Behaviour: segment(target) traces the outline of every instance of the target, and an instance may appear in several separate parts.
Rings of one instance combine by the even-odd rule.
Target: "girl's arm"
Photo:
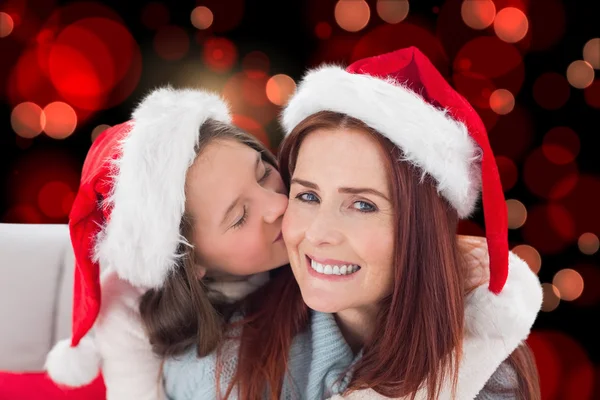
[[[139,298],[144,293],[143,289],[136,288],[121,279],[112,271],[107,271],[102,278],[102,307],[98,319],[94,328],[96,345],[102,357],[102,372],[107,391],[107,400],[164,400],[166,397],[164,393],[161,370],[162,366],[162,359],[153,353],[138,311]]]

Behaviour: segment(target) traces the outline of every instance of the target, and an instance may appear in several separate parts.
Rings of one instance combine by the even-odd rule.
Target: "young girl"
[[[185,357],[169,360],[165,366],[165,385],[170,398],[180,400],[236,397],[249,400],[267,397],[271,399],[373,398],[464,399],[539,399],[537,373],[528,348],[523,345],[542,303],[540,282],[524,261],[508,252],[505,203],[497,171],[482,122],[468,103],[450,87],[423,54],[411,48],[355,62],[347,69],[325,67],[309,72],[286,108],[282,119],[288,135],[280,151],[282,174],[291,191],[283,229],[292,269],[280,268],[268,284],[246,298],[243,321],[234,321],[232,336],[215,354],[199,359],[192,350]],[[476,240],[456,240],[457,222],[472,213],[482,187],[488,246]]]
[[[72,338],[58,343],[47,358],[47,370],[52,380],[62,385],[81,386],[93,380],[101,368],[108,400],[151,400],[164,398],[161,371],[162,358],[180,349],[196,343],[198,357],[210,353],[221,340],[223,320],[228,311],[228,304],[250,293],[267,280],[267,271],[288,263],[281,232],[282,217],[287,205],[286,191],[272,155],[257,140],[233,126],[227,105],[217,96],[203,91],[163,88],[154,91],[144,99],[134,111],[132,121],[114,127],[101,134],[91,147],[83,167],[81,183],[70,217],[69,227],[76,258]]]

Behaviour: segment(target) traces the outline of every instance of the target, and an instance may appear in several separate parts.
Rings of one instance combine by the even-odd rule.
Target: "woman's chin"
[[[303,300],[307,306],[311,309],[315,311],[326,313],[336,313],[345,308],[340,303],[330,298],[322,293],[319,294],[315,293],[306,293],[302,291]]]

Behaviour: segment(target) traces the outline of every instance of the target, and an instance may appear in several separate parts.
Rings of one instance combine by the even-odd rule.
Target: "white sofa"
[[[0,371],[42,371],[46,355],[56,341],[70,336],[74,258],[67,225],[17,224],[0,224]]]

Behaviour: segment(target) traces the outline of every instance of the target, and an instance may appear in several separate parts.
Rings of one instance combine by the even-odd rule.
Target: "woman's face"
[[[187,211],[193,218],[193,240],[201,270],[200,275],[205,273],[214,274],[249,275],[270,270],[285,264],[289,261],[281,232],[282,218],[287,206],[286,190],[280,175],[276,169],[261,159],[259,152],[233,139],[217,139],[207,145],[190,168],[187,178]]]
[[[340,129],[336,130],[317,130],[309,134],[302,142],[291,181],[289,204],[283,223],[283,232],[293,272],[301,290],[305,303],[314,310],[333,313],[349,310],[372,311],[384,297],[391,293],[393,278],[392,258],[394,245],[393,210],[383,154],[379,146],[369,133],[356,130]]]

